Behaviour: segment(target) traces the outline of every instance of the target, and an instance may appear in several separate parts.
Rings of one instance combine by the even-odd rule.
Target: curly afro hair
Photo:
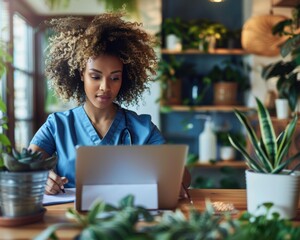
[[[52,19],[49,23],[55,34],[49,40],[48,53],[46,59],[46,67],[45,72],[50,82],[51,86],[60,98],[67,100],[75,99],[79,104],[85,102],[85,95],[83,83],[81,80],[81,73],[84,69],[89,58],[105,54],[117,56],[124,63],[123,72],[123,80],[122,85],[116,100],[119,104],[130,105],[138,104],[143,92],[148,89],[148,84],[152,79],[149,77],[156,74],[157,61],[157,57],[153,48],[156,43],[156,39],[141,28],[141,24],[123,20],[124,13],[120,12],[114,13],[104,13],[96,16],[91,22],[84,18],[76,17],[72,17]]]

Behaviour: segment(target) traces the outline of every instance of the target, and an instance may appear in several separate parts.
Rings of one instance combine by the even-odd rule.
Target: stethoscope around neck
[[[127,115],[125,110],[123,109],[124,118],[125,122],[125,128],[123,129],[122,130],[120,134],[120,144],[123,145],[132,145],[132,136],[130,131],[128,127]]]

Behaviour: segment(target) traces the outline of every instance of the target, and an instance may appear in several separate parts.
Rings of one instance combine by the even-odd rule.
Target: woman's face
[[[104,109],[111,106],[113,102],[118,94],[122,84],[122,80],[123,64],[118,57],[110,55],[101,55],[95,58],[90,58],[87,62],[86,67],[83,73],[84,90],[86,94],[86,101],[91,103],[95,107],[100,109]]]

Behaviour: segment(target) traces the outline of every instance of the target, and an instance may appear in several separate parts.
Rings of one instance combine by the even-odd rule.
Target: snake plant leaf
[[[280,155],[277,156],[276,160],[276,164],[274,166],[273,170],[277,168],[281,163],[287,155],[290,147],[291,145],[291,141],[290,141],[286,143],[283,148],[280,154]]]
[[[267,171],[270,172],[272,168],[272,166],[268,160],[267,156],[266,155],[259,145],[259,141],[257,137],[255,132],[244,114],[238,110],[234,110],[235,114],[238,118],[241,123],[243,124],[246,129],[249,139],[253,147],[258,158],[262,163]]]
[[[297,153],[293,155],[293,156],[289,158],[285,161],[283,162],[279,165],[277,167],[272,173],[279,173],[284,169],[290,164],[294,162],[296,160],[298,160],[299,163],[300,153],[300,152]],[[291,171],[289,171],[289,175],[290,174],[294,171],[296,170],[294,169]],[[298,163],[296,166],[297,168]]]
[[[300,168],[300,163],[299,163],[293,168],[292,169],[289,174],[291,174],[299,168]]]
[[[287,126],[285,130],[280,134],[281,138],[280,137],[278,141],[277,139],[277,149],[278,147],[277,153],[275,165],[276,166],[282,162],[283,158],[284,157],[286,156],[289,149],[291,140],[295,130],[297,123],[297,119],[298,119],[297,115],[295,115],[292,120]]]
[[[269,160],[272,165],[274,165],[275,159],[277,152],[276,137],[272,122],[269,113],[265,107],[262,103],[257,97],[256,101],[258,109],[258,115],[260,127],[260,130],[263,142],[266,149],[267,155]]]
[[[246,163],[249,167],[250,168],[258,172],[268,172],[262,167],[264,166],[260,166],[248,153],[244,147],[244,146],[241,145],[239,141],[232,136],[229,135],[228,137],[230,142],[232,146],[236,149],[245,157],[246,161]]]

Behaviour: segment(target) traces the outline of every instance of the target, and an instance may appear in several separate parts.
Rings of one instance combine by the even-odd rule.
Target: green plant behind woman
[[[0,169],[3,169],[4,165],[2,155],[3,152],[9,150],[11,145],[10,141],[6,135],[5,132],[8,128],[8,124],[7,126],[8,120],[6,114],[7,109],[1,95],[0,96]],[[7,63],[12,61],[12,59],[9,53],[8,52],[8,45],[4,41],[0,39],[0,81],[4,75],[6,71],[6,65]]]

